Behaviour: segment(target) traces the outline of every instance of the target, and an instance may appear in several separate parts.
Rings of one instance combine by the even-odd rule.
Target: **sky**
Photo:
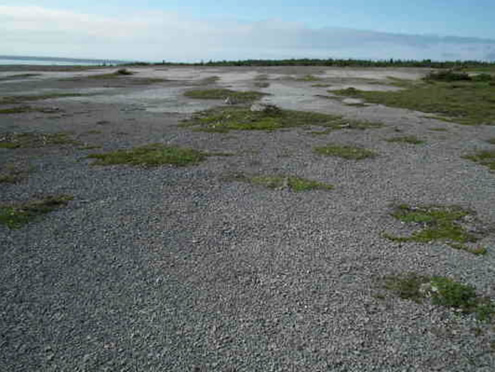
[[[63,0],[0,0],[0,55],[21,55],[133,60],[138,61],[194,61],[254,59],[314,58],[413,59],[452,60],[478,60],[495,61],[495,0],[413,0],[405,2],[396,0],[252,0],[243,2],[219,0],[119,0]]]

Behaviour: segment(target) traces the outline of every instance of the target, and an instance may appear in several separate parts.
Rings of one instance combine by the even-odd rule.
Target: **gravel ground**
[[[487,225],[495,224],[495,176],[488,169],[460,157],[474,150],[491,148],[484,140],[495,136],[495,127],[469,127],[429,119],[426,114],[380,106],[356,107],[316,96],[328,90],[294,78],[311,74],[321,77],[333,87],[366,87],[367,79],[418,78],[424,71],[412,69],[338,69],[332,68],[250,68],[135,68],[137,74],[114,83],[83,77],[110,70],[66,71],[44,68],[40,76],[0,83],[0,95],[57,92],[100,93],[96,95],[33,102],[29,105],[62,109],[52,114],[30,113],[0,116],[0,132],[71,132],[78,141],[110,150],[157,142],[188,146],[207,151],[235,152],[231,157],[210,157],[199,165],[184,168],[164,167],[148,169],[123,166],[93,167],[86,154],[101,150],[84,150],[75,145],[30,149],[0,150],[1,163],[23,162],[30,165],[29,177],[19,184],[0,184],[0,202],[25,201],[38,195],[73,194],[75,199],[66,206],[16,231],[0,225],[0,371],[491,371],[495,370],[495,327],[440,307],[399,299],[384,290],[380,280],[385,275],[407,272],[447,276],[474,286],[481,294],[495,298],[495,237],[492,233],[480,242],[489,249],[487,256],[476,256],[440,243],[395,243],[381,237],[382,232],[399,233],[405,228],[389,214],[393,203],[460,205],[474,210]],[[304,128],[270,132],[245,131],[222,134],[194,132],[176,125],[195,111],[221,104],[217,101],[195,101],[182,97],[182,91],[199,85],[204,77],[219,76],[218,85],[235,89],[254,89],[254,78],[268,73],[270,86],[261,90],[273,94],[262,99],[285,108],[341,114],[352,119],[364,119],[385,123],[381,129],[335,131],[323,136],[313,136]],[[335,185],[334,190],[297,193],[223,180],[231,172],[298,175]],[[378,151],[379,156],[357,162],[317,155],[310,149],[330,142],[358,145]],[[427,144],[416,146],[383,141],[398,135],[417,135]],[[130,80],[139,77],[169,79],[162,83],[142,85]],[[0,77],[31,71],[2,67]],[[83,81],[60,81],[60,77],[81,76]]]

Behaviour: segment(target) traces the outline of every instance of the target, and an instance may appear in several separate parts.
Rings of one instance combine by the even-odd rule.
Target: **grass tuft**
[[[79,93],[47,93],[49,94],[35,95],[20,95],[4,96],[0,97],[0,105],[21,104],[27,102],[37,101],[44,100],[61,98],[72,97],[80,97],[86,95]]]
[[[301,192],[313,190],[331,190],[335,186],[317,181],[295,176],[273,175],[258,175],[250,176],[242,174],[233,174],[225,177],[226,180],[231,181],[245,182],[266,187],[272,189],[288,189],[294,192]]]
[[[438,119],[445,120],[467,125],[495,125],[495,86],[489,84],[494,82],[478,81],[468,81],[462,80],[454,82],[429,80],[429,82],[418,82],[410,84],[400,91],[361,91],[353,88],[331,91],[330,92],[337,95],[359,98],[371,103],[382,104],[393,107],[399,107],[438,115]]]
[[[495,150],[482,150],[484,151],[479,151],[471,155],[463,156],[463,158],[471,160],[482,165],[487,166],[490,170],[495,171]]]
[[[191,98],[198,99],[225,99],[229,98],[233,101],[238,103],[255,101],[268,94],[259,92],[251,91],[234,91],[227,89],[199,89],[197,90],[190,90],[185,92],[184,96]]]
[[[21,148],[34,148],[47,146],[64,145],[76,145],[80,143],[71,138],[69,134],[61,132],[57,133],[6,133],[0,134],[0,148],[6,148],[10,149]]]
[[[88,158],[97,159],[92,165],[110,165],[125,164],[137,166],[143,166],[150,167],[159,166],[167,164],[178,166],[194,165],[204,160],[208,154],[189,148],[183,148],[175,146],[169,146],[161,144],[151,144],[127,150],[119,150],[105,153],[88,155]]]
[[[383,124],[360,121],[349,120],[337,115],[332,115],[302,111],[284,110],[272,105],[266,105],[260,110],[253,111],[248,108],[242,107],[219,107],[200,112],[196,114],[190,119],[182,122],[179,126],[186,127],[191,127],[199,131],[226,133],[231,130],[266,130],[268,131],[289,128],[308,126],[318,126],[326,128],[330,131],[340,129],[358,129],[379,128]]]
[[[37,219],[42,215],[46,214],[66,205],[73,197],[69,195],[59,195],[55,196],[48,196],[43,199],[30,201],[29,202],[6,205],[0,205],[0,223],[5,225],[11,229],[17,229],[32,221]]]
[[[394,143],[401,143],[412,144],[416,145],[423,144],[426,142],[424,141],[419,139],[415,136],[403,136],[399,137],[393,137],[395,138],[386,139],[387,142]]]
[[[466,243],[476,243],[485,233],[475,226],[478,222],[474,217],[474,212],[466,210],[458,206],[442,206],[434,205],[413,207],[406,204],[402,204],[394,208],[392,216],[405,223],[418,225],[422,228],[406,237],[400,237],[387,234],[382,235],[389,240],[400,242],[414,242],[427,243],[433,241],[442,241],[447,243],[452,247],[456,249],[461,249],[477,255],[486,253],[486,249],[480,247],[474,248],[469,247]]]
[[[344,145],[329,144],[321,147],[315,147],[314,150],[316,153],[327,156],[333,156],[340,157],[345,159],[354,160],[363,160],[361,159],[376,157],[377,153],[373,151],[359,147]]]
[[[474,287],[457,282],[450,278],[437,276],[433,277],[421,276],[414,273],[407,273],[402,275],[392,276],[388,276],[384,278],[384,284],[385,288],[393,292],[401,298],[421,303],[426,299],[431,299],[432,304],[450,308],[466,314],[475,314],[478,320],[489,322],[495,314],[495,305],[491,299],[477,295]]]

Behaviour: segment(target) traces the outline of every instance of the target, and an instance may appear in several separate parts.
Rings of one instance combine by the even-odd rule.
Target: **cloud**
[[[116,17],[91,14],[83,14],[70,11],[29,6],[0,6],[0,32],[2,39],[0,54],[33,55],[141,60],[193,61],[215,59],[280,58],[359,58],[386,59],[390,58],[443,60],[447,58],[484,60],[495,59],[495,40],[432,35],[411,35],[328,27],[319,29],[312,29],[303,24],[274,19],[252,22],[199,20],[177,13],[156,11]]]

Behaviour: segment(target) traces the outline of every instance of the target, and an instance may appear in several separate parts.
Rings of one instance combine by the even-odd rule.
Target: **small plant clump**
[[[68,204],[69,201],[74,199],[69,195],[58,195],[56,196],[49,196],[39,200],[35,200],[27,202],[7,205],[0,205],[0,223],[5,225],[11,229],[17,229],[32,221],[37,219],[41,216]]]
[[[84,94],[78,93],[62,93],[56,92],[58,93],[50,93],[39,95],[18,95],[6,96],[0,97],[0,105],[23,104],[21,103],[28,102],[44,100],[61,98],[72,97],[79,97],[84,96]]]
[[[403,143],[416,145],[423,144],[426,142],[424,141],[419,139],[415,136],[404,136],[400,137],[396,137],[387,139],[386,141],[392,143]]]
[[[350,160],[361,160],[367,158],[371,158],[377,156],[376,152],[364,148],[346,145],[328,144],[329,145],[314,148],[314,152],[322,155],[339,157]]]
[[[479,247],[473,249],[466,244],[477,242],[485,233],[475,225],[480,224],[474,217],[474,212],[466,210],[457,206],[442,206],[434,205],[413,207],[406,204],[401,204],[394,208],[392,216],[405,223],[418,225],[422,228],[406,237],[401,237],[385,234],[384,236],[390,240],[400,242],[414,242],[427,243],[433,241],[441,241],[445,242],[456,249],[461,249],[474,254],[485,254],[487,250]]]
[[[115,74],[122,75],[131,75],[135,74],[131,71],[130,71],[125,68],[120,68],[122,69],[118,69],[115,73]]]
[[[89,158],[97,160],[92,165],[112,165],[125,164],[137,166],[154,167],[168,164],[178,166],[194,165],[204,160],[208,154],[193,149],[174,146],[169,146],[162,144],[151,144],[127,150],[120,150],[104,153],[87,155]]]
[[[463,81],[471,81],[472,79],[468,73],[464,72],[458,72],[451,70],[442,70],[444,71],[432,72],[425,76],[424,81],[440,81],[444,82]]]
[[[253,91],[235,91],[227,89],[201,89],[197,90],[190,90],[185,92],[184,96],[191,98],[198,99],[213,99],[224,100],[229,99],[235,103],[251,102],[259,99],[266,95],[266,93],[264,93]]]
[[[264,130],[269,131],[287,128],[317,126],[326,128],[330,131],[340,129],[358,129],[379,128],[383,124],[360,121],[348,120],[339,115],[333,115],[301,111],[287,110],[281,109],[273,105],[260,105],[257,108],[253,107],[249,108],[243,107],[219,107],[200,112],[196,114],[190,119],[182,122],[179,126],[186,127],[192,127],[196,130],[200,131],[225,133],[231,130]]]
[[[491,299],[477,295],[474,287],[460,283],[450,278],[437,276],[433,277],[421,276],[415,273],[407,273],[402,275],[392,276],[388,276],[384,278],[385,288],[393,292],[402,299],[411,300],[421,304],[426,299],[430,299],[432,304],[450,308],[456,311],[466,314],[475,314],[478,320],[489,322],[495,314],[495,304]]]
[[[311,82],[318,81],[322,80],[322,79],[313,75],[306,75],[306,76],[297,79],[295,80],[300,81]]]
[[[465,159],[468,159],[485,166],[489,168],[490,170],[495,171],[495,150],[485,150],[483,151],[479,151],[471,155],[464,156]]]
[[[69,134],[61,132],[58,133],[6,133],[0,134],[0,148],[14,149],[19,148],[34,148],[47,146],[64,145],[76,145],[80,143],[71,138]]]
[[[243,182],[259,185],[272,189],[288,189],[294,192],[300,192],[314,190],[331,190],[335,186],[317,181],[295,176],[273,175],[258,175],[250,176],[242,174],[234,174],[226,177],[226,180],[230,180],[234,181]]]
[[[21,181],[26,175],[27,171],[26,167],[21,167],[16,164],[10,163],[4,165],[0,163],[0,183],[16,183]]]

